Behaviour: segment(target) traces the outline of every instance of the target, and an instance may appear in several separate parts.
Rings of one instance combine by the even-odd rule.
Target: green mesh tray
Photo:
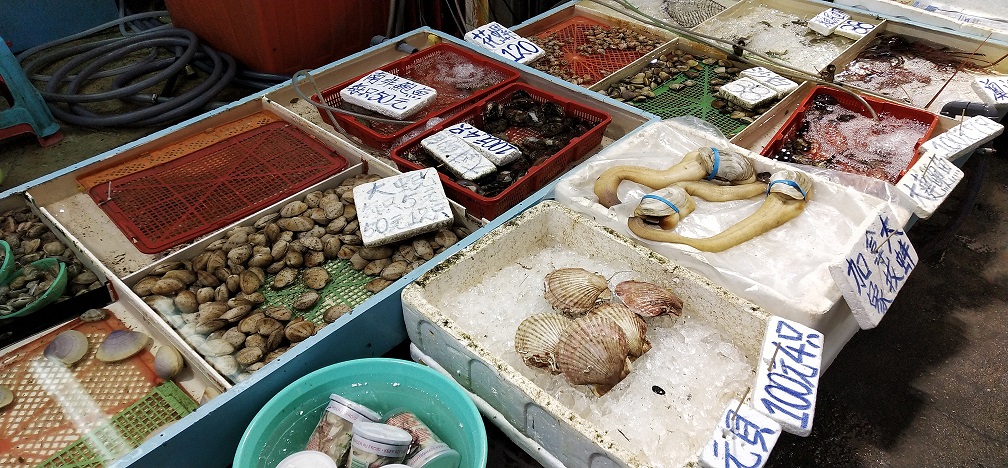
[[[154,388],[143,398],[120,412],[110,419],[108,423],[90,432],[40,464],[36,467],[100,467],[140,445],[150,434],[168,424],[178,420],[195,410],[198,406],[188,395],[172,382],[168,381]]]
[[[688,79],[682,72],[675,73],[671,79],[652,91],[656,97],[637,102],[627,101],[627,103],[656,115],[664,119],[685,116],[694,116],[704,120],[714,125],[729,139],[743,130],[749,124],[739,120],[733,119],[711,107],[711,103],[716,99],[711,90],[710,81],[716,74],[712,71],[717,65],[712,66],[701,63],[703,70],[702,75],[694,79],[696,85],[676,91],[669,89],[670,84],[682,83]],[[636,72],[627,75],[633,76]]]
[[[311,309],[301,312],[294,310],[308,320],[318,324],[323,323],[322,314],[328,307],[341,303],[348,305],[352,308],[360,304],[373,295],[364,288],[365,284],[375,278],[353,269],[348,260],[331,260],[321,265],[330,273],[330,280],[324,289],[318,291],[320,299]],[[281,290],[274,290],[270,286],[276,274],[266,276],[264,285],[260,290],[266,298],[264,306],[275,305],[281,305],[290,308],[294,301],[303,293],[310,289],[304,283],[300,274],[294,283]]]

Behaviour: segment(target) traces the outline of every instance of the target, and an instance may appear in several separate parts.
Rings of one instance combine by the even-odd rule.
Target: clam
[[[397,280],[407,273],[410,269],[408,263],[405,261],[396,261],[392,262],[381,270],[380,275],[381,278],[391,281]]]
[[[167,380],[172,378],[179,373],[184,366],[184,361],[179,351],[170,345],[166,345],[159,348],[154,357],[154,370],[156,375],[162,379]]]
[[[151,290],[153,294],[163,295],[167,296],[176,294],[180,291],[186,288],[187,285],[181,281],[175,278],[162,278],[155,283]]]
[[[289,267],[285,267],[277,273],[273,280],[272,285],[272,289],[282,289],[292,284],[297,279],[298,271],[297,269]]]
[[[296,232],[301,232],[310,230],[315,225],[314,221],[307,217],[301,216],[295,216],[297,217],[286,218],[282,218],[277,221],[277,225],[284,230]]]
[[[139,281],[133,285],[132,290],[138,295],[142,297],[152,294],[151,290],[161,277],[156,276],[146,276]]]
[[[246,294],[254,294],[262,286],[263,282],[262,277],[250,270],[243,270],[239,275],[239,287],[242,292]]]
[[[667,289],[651,283],[639,281],[629,280],[616,284],[615,293],[630,310],[643,317],[653,317],[665,314],[681,315],[683,304],[679,297]]]
[[[322,315],[323,319],[326,323],[331,323],[335,322],[338,318],[352,310],[352,306],[351,308],[348,304],[338,303],[328,308],[324,311]]]
[[[601,300],[609,296],[608,284],[605,277],[580,268],[562,268],[545,275],[545,298],[553,308],[570,316],[582,315],[591,309]]]
[[[304,310],[309,309],[314,306],[319,299],[319,295],[316,291],[310,290],[305,292],[296,298],[292,304],[293,308],[300,310]]]
[[[82,332],[75,330],[67,330],[58,334],[46,347],[43,353],[45,357],[51,360],[61,362],[65,365],[69,366],[81,360],[86,355],[89,348],[87,336]]]
[[[286,307],[281,305],[271,305],[262,310],[266,317],[272,318],[279,321],[290,321],[293,317],[293,311]]]
[[[196,293],[189,290],[183,290],[177,294],[174,300],[174,306],[183,313],[191,313],[197,311],[199,304]]]
[[[300,215],[304,212],[309,208],[308,204],[301,201],[293,201],[282,207],[280,211],[280,215],[285,218],[289,218]]]
[[[369,292],[373,293],[377,293],[392,284],[394,282],[381,278],[375,278],[365,284],[365,289]]]
[[[94,322],[103,321],[108,315],[107,310],[99,308],[97,309],[90,309],[86,311],[79,317],[82,322]]]
[[[643,319],[636,314],[624,304],[617,302],[609,302],[600,305],[588,313],[591,315],[596,315],[610,318],[618,324],[623,331],[627,341],[629,356],[634,359],[642,355],[646,352],[651,349],[651,342],[646,338],[647,327]]]
[[[286,326],[284,330],[284,335],[290,342],[294,343],[302,341],[313,335],[315,328],[313,322],[302,320],[300,321],[293,321]]]
[[[631,371],[627,357],[629,349],[625,336],[620,326],[610,318],[596,315],[589,315],[575,320],[566,329],[556,348],[555,356],[558,368],[569,383],[576,385],[592,385],[596,395],[602,396],[625,377]]]
[[[13,402],[14,396],[13,392],[7,387],[3,385],[0,385],[0,409],[4,408]]]
[[[313,267],[307,269],[302,272],[302,279],[307,287],[317,290],[324,288],[329,281],[330,277],[328,271],[321,267]]]
[[[700,160],[707,173],[706,178],[719,180],[732,183],[747,183],[755,181],[755,171],[750,159],[734,151],[720,150],[709,147],[702,147],[697,150],[700,155]]]
[[[524,363],[530,367],[544,368],[554,374],[560,373],[555,357],[556,347],[567,327],[571,324],[572,320],[565,315],[554,313],[542,313],[529,316],[520,323],[516,331],[514,344],[516,352],[521,356]]]
[[[265,351],[260,347],[244,347],[235,354],[235,358],[238,364],[247,367],[261,360],[265,356]]]
[[[247,336],[239,330],[237,326],[233,326],[222,333],[221,338],[229,343],[236,348],[240,347],[245,343]]]
[[[129,330],[115,330],[110,333],[99,346],[96,352],[96,358],[103,362],[117,362],[128,358],[136,354],[145,348],[150,341],[150,337],[141,332]]]

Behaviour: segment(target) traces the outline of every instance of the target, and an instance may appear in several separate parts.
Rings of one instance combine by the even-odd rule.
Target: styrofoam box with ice
[[[808,21],[808,28],[824,36],[828,36],[834,32],[838,27],[851,18],[848,14],[835,8],[830,8],[816,15]]]
[[[656,255],[640,245],[555,202],[545,200],[459,252],[403,290],[402,297],[406,328],[414,344],[452,374],[458,382],[504,415],[505,422],[549,451],[566,466],[678,467],[697,462],[697,456],[730,399],[740,397],[753,381],[768,314],[757,306],[735,296],[709,280]],[[520,322],[530,315],[551,310],[542,293],[545,274],[562,267],[580,267],[611,278],[610,286],[629,279],[649,281],[670,289],[684,300],[682,317],[664,316],[647,319],[652,349],[633,362],[631,374],[602,397],[596,397],[588,386],[572,386],[563,377],[527,367],[514,349],[514,334]]]
[[[397,119],[404,119],[418,111],[433,101],[437,96],[437,91],[433,88],[412,81],[380,70],[376,70],[348,86],[340,90],[340,96],[343,101]]]
[[[421,146],[433,157],[447,166],[449,170],[459,177],[468,180],[474,180],[496,171],[496,166],[488,159],[462,139],[446,130],[442,130],[421,140]]]
[[[718,92],[718,96],[743,107],[747,109],[753,109],[774,100],[778,97],[778,91],[759,82],[751,78],[743,77],[723,85]]]
[[[512,162],[521,156],[521,152],[519,148],[507,141],[482,131],[469,123],[461,122],[445,129],[450,134],[457,136],[474,148],[493,163],[498,166],[502,166]]]
[[[752,79],[767,87],[771,88],[777,92],[777,98],[783,98],[789,93],[797,89],[798,84],[793,81],[778,74],[764,67],[754,67],[740,71],[741,75]]]

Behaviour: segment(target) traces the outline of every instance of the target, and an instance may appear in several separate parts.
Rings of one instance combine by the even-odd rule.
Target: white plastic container
[[[353,435],[350,454],[348,460],[347,468],[369,468],[373,466],[383,466],[390,463],[398,463],[403,461],[412,441],[412,436],[405,430],[388,424],[369,422],[361,422],[353,425]]]
[[[336,462],[331,459],[327,454],[319,451],[309,450],[296,452],[283,459],[277,466],[277,468],[339,468]]]
[[[381,419],[380,414],[363,405],[359,404],[337,394],[331,394],[329,403],[320,421],[310,437],[307,445],[308,449],[322,452],[336,462],[343,460],[346,453],[350,446],[354,425],[363,422],[375,422]]]

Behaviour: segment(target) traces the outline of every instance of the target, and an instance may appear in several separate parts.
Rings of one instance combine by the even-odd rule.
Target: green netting
[[[47,467],[100,467],[137,447],[153,432],[187,415],[196,409],[198,405],[173,382],[169,381],[154,388],[143,398],[115,415],[106,423],[82,436],[76,441],[37,466],[38,468]]]
[[[627,101],[632,105],[659,116],[664,119],[685,116],[694,116],[707,121],[714,125],[729,139],[743,130],[749,123],[734,119],[711,107],[711,103],[717,98],[712,93],[710,81],[716,74],[713,70],[717,65],[712,66],[701,63],[703,70],[700,76],[694,79],[696,85],[676,91],[669,89],[670,84],[682,83],[689,79],[686,75],[681,72],[674,74],[672,78],[653,90],[655,97],[643,101],[635,102]],[[627,75],[633,76],[636,72]]]
[[[324,288],[318,291],[320,298],[316,304],[310,309],[302,312],[293,309],[292,305],[297,298],[310,289],[304,283],[300,274],[294,283],[280,290],[270,288],[275,274],[267,275],[263,286],[260,290],[266,298],[263,307],[274,305],[282,305],[300,314],[306,319],[318,324],[323,323],[322,314],[328,307],[341,303],[354,307],[373,295],[364,288],[365,284],[375,278],[353,269],[348,260],[330,260],[321,265],[330,273],[330,280]]]

